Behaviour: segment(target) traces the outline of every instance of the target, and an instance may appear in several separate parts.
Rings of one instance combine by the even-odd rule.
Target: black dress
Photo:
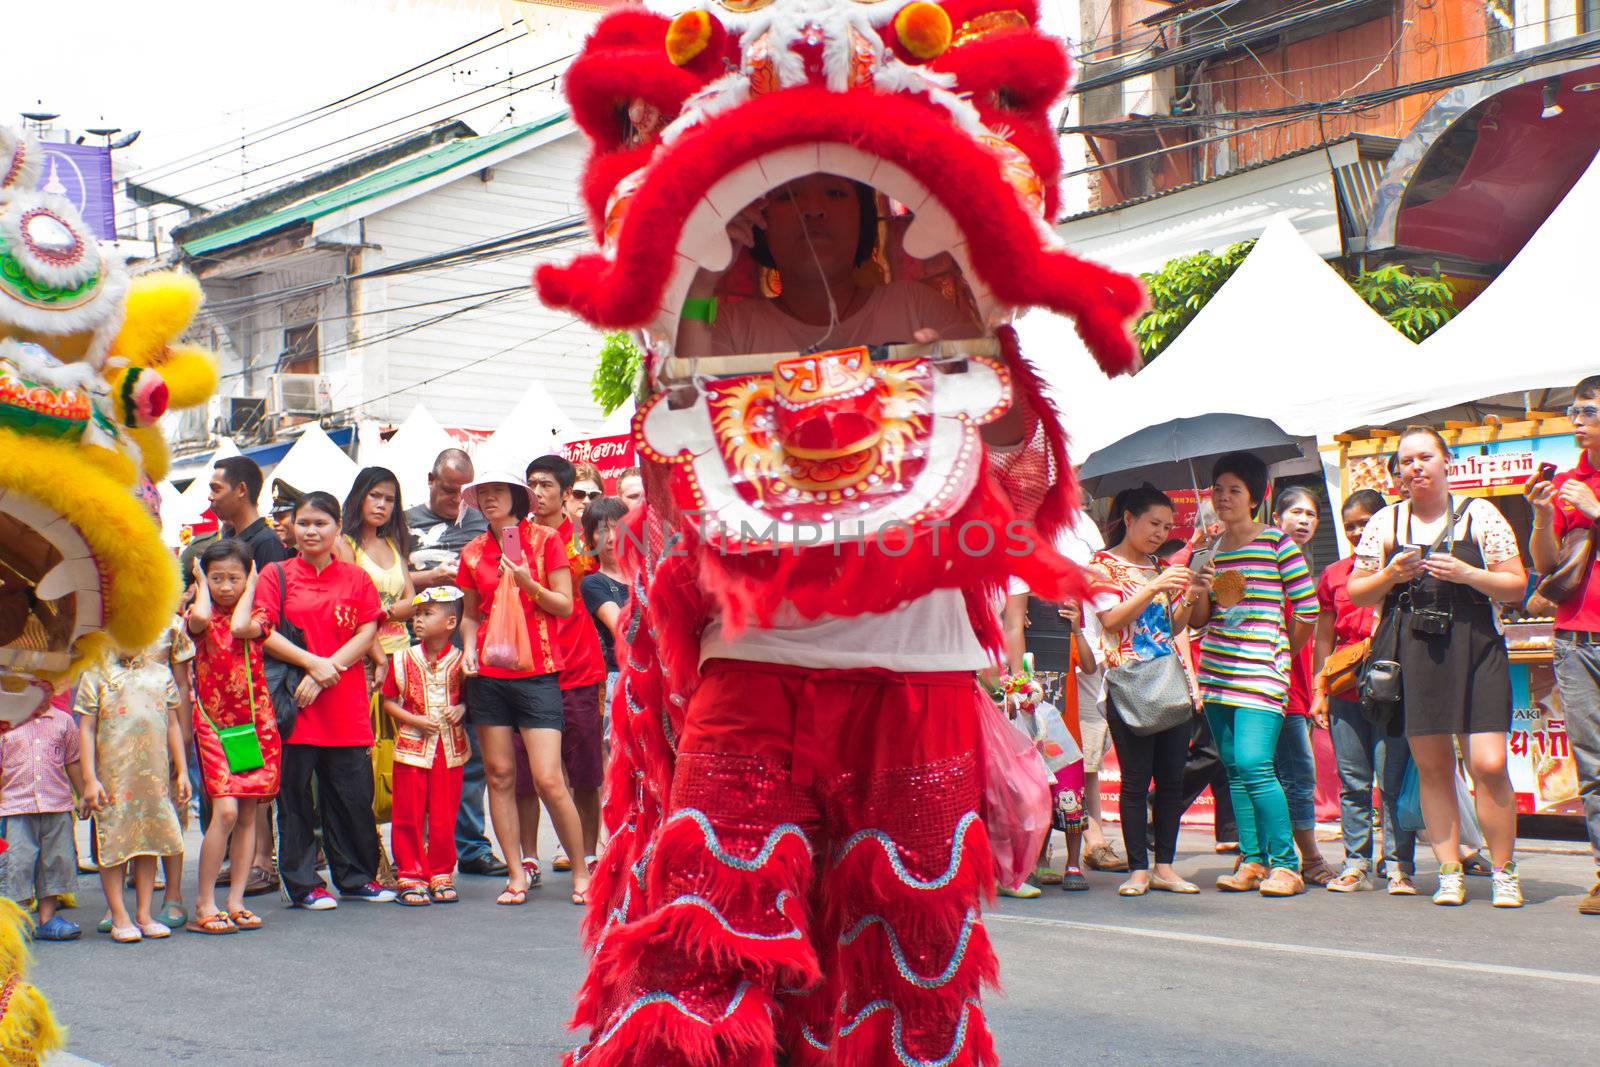
[[[1399,612],[1399,654],[1402,688],[1401,715],[1405,736],[1509,732],[1511,716],[1511,691],[1508,654],[1503,636],[1496,624],[1497,608],[1487,596],[1462,584],[1442,582],[1425,574],[1406,585],[1392,589],[1384,603],[1384,613]],[[1471,533],[1472,518],[1469,511],[1463,538],[1433,551],[1447,551],[1468,566],[1483,568],[1483,556]],[[1419,633],[1413,627],[1413,616],[1420,611],[1446,611],[1451,619],[1446,635]],[[1397,530],[1394,545],[1401,545]]]

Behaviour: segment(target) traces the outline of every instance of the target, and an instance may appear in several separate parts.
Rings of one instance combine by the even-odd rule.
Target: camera
[[[1452,617],[1449,611],[1430,609],[1418,609],[1410,612],[1410,625],[1413,633],[1422,636],[1447,636],[1450,632]]]

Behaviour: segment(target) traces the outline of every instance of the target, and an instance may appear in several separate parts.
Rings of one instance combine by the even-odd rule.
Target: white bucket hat
[[[482,486],[496,484],[505,484],[522,495],[524,503],[523,513],[519,517],[525,519],[532,506],[532,497],[525,480],[512,473],[502,470],[489,470],[462,489],[462,500],[465,505],[480,510],[477,491]]]

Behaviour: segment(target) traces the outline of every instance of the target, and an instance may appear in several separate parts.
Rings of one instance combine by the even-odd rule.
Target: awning
[[[1068,219],[1056,228],[1073,253],[1133,274],[1156,270],[1171,259],[1204,250],[1218,251],[1234,243],[1258,237],[1274,217],[1287,219],[1307,244],[1325,259],[1346,254],[1345,234],[1363,233],[1382,156],[1394,143],[1385,139],[1349,137],[1212,179]]]

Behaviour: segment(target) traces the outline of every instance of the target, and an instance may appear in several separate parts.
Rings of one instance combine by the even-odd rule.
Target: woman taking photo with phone
[[[1119,493],[1113,502],[1105,540],[1110,547],[1093,553],[1088,566],[1107,591],[1095,598],[1104,656],[1110,673],[1164,657],[1176,657],[1197,711],[1200,696],[1186,667],[1188,660],[1187,620],[1191,601],[1201,592],[1188,567],[1161,567],[1154,554],[1168,539],[1174,524],[1174,505],[1164,493],[1147,485]],[[1119,706],[1108,685],[1105,713],[1121,770],[1120,815],[1130,877],[1118,888],[1121,896],[1139,896],[1151,889],[1194,894],[1199,888],[1179,876],[1172,866],[1182,811],[1183,772],[1192,730],[1192,715],[1154,733],[1134,730],[1129,721],[1139,709]],[[1147,822],[1152,777],[1155,784],[1153,810],[1154,870],[1148,865]]]
[[[464,593],[461,629],[467,687],[468,720],[477,732],[485,769],[491,820],[508,868],[507,885],[495,903],[508,906],[525,904],[529,881],[523,859],[515,793],[516,775],[513,732],[523,740],[535,788],[569,856],[583,856],[579,816],[565,779],[561,758],[563,710],[557,675],[561,667],[555,620],[573,612],[571,572],[560,536],[550,528],[525,521],[532,503],[527,486],[514,475],[491,473],[463,489],[462,504],[479,509],[490,528],[463,548],[456,583]],[[585,904],[589,879],[586,865],[574,864],[572,903]]]
[[[1397,455],[1410,500],[1383,508],[1366,526],[1347,589],[1354,605],[1381,605],[1385,619],[1373,641],[1377,656],[1386,656],[1385,639],[1392,641],[1400,671],[1400,701],[1396,712],[1419,772],[1420,798],[1428,839],[1441,866],[1435,904],[1460,905],[1467,900],[1459,847],[1460,819],[1455,783],[1457,735],[1475,786],[1476,808],[1493,863],[1493,902],[1496,907],[1520,907],[1523,901],[1513,855],[1516,826],[1514,793],[1506,765],[1511,709],[1509,663],[1496,603],[1520,600],[1527,582],[1514,533],[1496,508],[1486,499],[1456,497],[1447,490],[1448,445],[1435,430],[1412,426],[1401,435]]]
[[[1309,571],[1299,547],[1280,529],[1254,519],[1268,492],[1268,469],[1256,455],[1232,452],[1218,459],[1213,468],[1212,502],[1223,528],[1214,559],[1215,573],[1208,596],[1197,601],[1194,624],[1208,627],[1201,643],[1199,673],[1206,714],[1227,774],[1240,838],[1241,860],[1237,871],[1218,879],[1218,888],[1227,892],[1259,891],[1263,896],[1284,897],[1305,892],[1287,802],[1276,772],[1277,742],[1284,723],[1291,658],[1311,637],[1318,607]]]

